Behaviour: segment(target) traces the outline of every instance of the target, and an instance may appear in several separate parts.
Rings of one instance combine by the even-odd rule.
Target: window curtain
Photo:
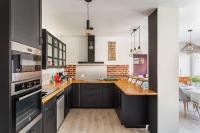
[[[195,54],[191,55],[192,57],[192,76],[200,76],[200,54]]]
[[[184,54],[180,54],[179,57],[179,76],[191,76],[191,55]]]

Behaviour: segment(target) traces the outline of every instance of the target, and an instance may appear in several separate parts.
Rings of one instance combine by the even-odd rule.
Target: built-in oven
[[[12,105],[12,133],[25,133],[28,131],[37,123],[42,119],[42,110],[41,105],[42,107],[41,100],[41,80],[39,79],[31,79],[33,80],[29,80],[18,82],[12,83],[11,85]]]
[[[11,50],[12,68],[12,82],[20,81],[29,79],[41,77],[42,62],[41,61],[41,50],[15,42],[12,42],[11,40]]]

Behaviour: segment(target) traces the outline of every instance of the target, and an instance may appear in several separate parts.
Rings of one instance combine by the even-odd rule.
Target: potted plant
[[[192,77],[191,81],[192,79],[192,83],[194,86],[198,86],[200,83],[200,76],[196,76]]]

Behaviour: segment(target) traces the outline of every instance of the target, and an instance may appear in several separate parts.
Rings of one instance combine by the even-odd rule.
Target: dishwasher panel
[[[58,130],[62,123],[64,119],[64,93],[61,93],[61,94],[57,96],[57,130]]]

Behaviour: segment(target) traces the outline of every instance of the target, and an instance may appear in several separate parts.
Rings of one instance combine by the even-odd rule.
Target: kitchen
[[[123,26],[126,21],[116,22],[115,17],[113,19],[113,23],[118,25],[112,28],[101,26],[98,28],[99,24],[95,24],[95,19],[93,10],[99,6],[97,1],[84,0],[76,2],[69,1],[62,1],[64,5],[68,3],[68,7],[73,5],[81,8],[79,12],[75,12],[75,15],[66,15],[70,18],[63,18],[57,14],[51,18],[53,11],[55,5],[58,13],[64,9],[59,2],[34,0],[29,1],[23,0],[13,0],[7,1],[3,0],[0,5],[2,11],[0,15],[2,19],[0,32],[2,36],[0,40],[1,44],[9,44],[0,46],[0,51],[2,68],[1,72],[3,76],[0,82],[2,90],[0,99],[1,103],[4,107],[1,111],[0,116],[0,132],[5,133],[41,133],[84,132],[113,132],[119,128],[119,132],[145,132],[158,133],[158,115],[157,98],[158,92],[157,88],[158,80],[157,65],[160,60],[157,55],[158,43],[154,40],[158,40],[157,32],[158,10],[154,8],[146,15],[136,16],[141,13],[133,13],[133,19],[127,20],[132,22],[127,25],[126,30],[123,30]],[[83,116],[88,122],[83,129],[88,131],[76,130],[76,122],[69,126],[70,118],[74,113],[72,120],[80,119]],[[94,120],[98,115],[104,118],[104,113],[108,113],[112,116],[106,118],[112,126],[112,117],[114,117],[115,128],[107,126],[102,120],[103,128],[97,126],[101,120]],[[75,17],[80,19],[68,23],[68,30],[66,30],[55,21],[57,16],[60,18],[61,25],[68,19]],[[90,129],[90,119],[95,123],[98,129]],[[102,27],[109,30],[113,28],[113,32],[107,33],[101,31]],[[84,112],[93,114],[93,117],[85,116]],[[125,17],[129,16],[130,11],[127,11]],[[76,114],[83,114],[79,118]],[[139,19],[134,23],[134,19]],[[174,21],[171,25],[176,25]],[[119,26],[122,28],[114,29]],[[77,122],[81,126],[80,121]],[[169,16],[164,13],[163,15]]]

